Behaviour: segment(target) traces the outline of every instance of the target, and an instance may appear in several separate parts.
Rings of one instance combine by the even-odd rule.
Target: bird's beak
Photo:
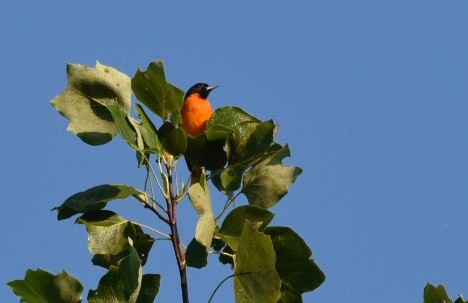
[[[210,86],[206,88],[206,91],[210,92],[211,91],[219,87],[218,85],[214,86]]]

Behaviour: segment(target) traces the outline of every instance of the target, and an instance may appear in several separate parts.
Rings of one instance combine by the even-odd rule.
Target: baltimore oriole
[[[219,86],[210,86],[205,83],[197,83],[190,88],[185,95],[183,105],[180,112],[182,118],[182,122],[181,126],[189,136],[197,138],[188,138],[187,152],[192,151],[192,158],[185,157],[189,171],[191,172],[191,184],[198,182],[201,174],[201,168],[202,166],[209,170],[213,170],[221,168],[226,164],[226,154],[224,150],[225,140],[218,140],[212,141],[208,140],[204,134],[208,122],[214,111],[208,99],[207,98],[211,91]],[[192,145],[191,142],[195,142],[198,138],[198,142]]]
[[[205,131],[207,123],[214,111],[207,97],[212,90],[219,86],[210,86],[205,83],[197,83],[190,88],[185,95],[182,108],[180,112],[183,120],[182,127],[190,136],[195,137],[201,135]]]

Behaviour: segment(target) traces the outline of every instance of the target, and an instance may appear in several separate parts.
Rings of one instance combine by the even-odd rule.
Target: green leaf
[[[90,290],[88,294],[88,303],[120,303],[122,302],[136,303],[142,279],[141,263],[138,257],[136,250],[131,246],[130,246],[128,255],[120,262],[119,266],[111,266],[107,274],[102,277],[96,290]]]
[[[199,268],[204,267],[207,263],[207,258],[208,256],[207,251],[211,244],[216,224],[212,208],[211,198],[208,186],[206,182],[205,174],[202,174],[200,181],[194,184],[189,188],[188,192],[191,203],[199,215],[199,219],[197,223],[195,237],[189,245],[187,249],[187,262],[188,266]]]
[[[134,247],[130,246],[129,255],[125,258],[124,258],[120,264],[117,275],[118,278],[123,287],[123,292],[125,299],[129,301],[135,302],[138,296],[140,285],[142,278],[141,260],[139,259],[137,251]]]
[[[136,303],[153,303],[156,296],[159,291],[160,284],[160,280],[161,276],[157,274],[146,274],[142,276],[142,281],[140,290]]]
[[[244,173],[249,167],[258,163],[275,154],[284,147],[278,144],[274,144],[269,147],[267,151],[255,155],[236,164],[232,164],[221,170],[219,170],[211,174],[211,180],[218,190],[226,192],[231,192],[235,191],[241,187],[242,181]]]
[[[152,153],[159,153],[162,147],[160,142],[158,138],[157,129],[147,115],[141,105],[136,104],[136,110],[141,120],[140,124],[141,128],[141,131],[144,141]]]
[[[112,265],[108,272],[100,279],[98,287],[96,290],[89,290],[87,300],[88,298],[88,303],[117,303],[126,302],[123,292],[123,287],[118,278],[118,267]]]
[[[226,152],[224,151],[225,141],[223,140],[218,140],[212,141],[208,140],[205,134],[195,137],[187,136],[187,148],[184,155],[189,162],[193,166],[199,166],[204,167],[208,170],[214,170],[223,168],[225,166],[227,159]]]
[[[26,273],[24,280],[17,280],[7,283],[16,295],[21,297],[21,302],[34,303],[76,303],[81,302],[83,287],[79,281],[64,271],[57,275],[54,275],[46,271],[39,269],[35,271],[29,269]]]
[[[258,231],[254,224],[250,223],[249,221],[245,221],[243,231],[239,245],[239,248],[234,257],[234,283],[236,302],[268,303],[277,302],[281,295],[280,291],[281,281],[275,269],[275,254],[270,237]]]
[[[97,211],[87,212],[76,220],[76,223],[85,225],[89,236],[88,235],[89,249],[92,254],[117,254],[127,249],[128,249],[128,239],[125,235],[128,223],[129,222],[113,212],[104,210]]]
[[[144,149],[140,142],[138,145],[138,139],[142,140],[141,135],[138,128],[136,128],[137,124],[136,122],[133,122],[132,118],[117,104],[112,104],[107,106],[107,108],[111,113],[114,121],[118,128],[119,132],[122,137],[133,149],[138,150]]]
[[[301,303],[303,302],[301,294],[297,292],[287,288],[286,286],[282,285],[281,292],[281,297],[277,303]]]
[[[235,191],[241,187],[243,175],[248,166],[241,164],[237,164],[235,165],[229,166],[222,170],[220,174],[219,175],[221,185],[223,190],[226,191]]]
[[[70,197],[61,205],[52,209],[58,211],[58,220],[61,220],[69,218],[77,214],[104,208],[108,202],[119,199],[125,199],[133,195],[142,195],[144,193],[130,186],[117,184],[107,184],[94,187],[82,192],[75,194]]]
[[[247,220],[256,226],[261,231],[270,223],[274,216],[274,214],[267,210],[263,208],[255,206],[248,205],[244,205],[236,208],[229,213],[226,217],[217,233],[217,235],[225,241],[234,251],[238,250],[239,245],[245,224],[243,223]]]
[[[433,285],[429,283],[428,282],[424,289],[424,303],[453,303],[453,300],[450,299],[446,291],[444,285],[440,284],[436,287]],[[456,303],[467,303],[468,301],[464,301],[463,297],[460,294],[459,296],[455,302]]]
[[[130,109],[131,99],[131,85],[130,78],[126,75],[115,69],[96,62],[95,68],[77,64],[68,64],[67,68],[68,86],[64,92],[57,96],[51,101],[51,105],[61,114],[71,121],[67,130],[75,134],[86,143],[93,145],[100,145],[109,142],[117,133],[117,128],[108,109],[106,107],[112,104],[116,104],[128,113]]]
[[[237,107],[230,106],[226,106],[217,109],[213,114],[207,123],[207,127],[205,132],[209,140],[227,139],[231,134],[236,126],[237,125],[245,121],[261,122],[258,119],[252,116],[241,109]]]
[[[293,166],[284,166],[281,160],[290,155],[289,154],[289,148],[286,144],[284,148],[257,164],[244,176],[242,193],[245,194],[250,204],[251,204],[267,208],[274,206],[288,191],[290,186],[302,172],[301,168]]]
[[[196,238],[193,238],[187,247],[186,254],[186,258],[187,266],[197,268],[202,268],[206,266],[208,262],[208,252],[206,248],[203,244],[199,243]]]
[[[172,155],[177,156],[181,155],[185,152],[187,145],[187,136],[184,130],[180,127],[176,128],[171,122],[165,122],[158,131],[158,136],[160,140],[165,151]]]
[[[228,140],[229,163],[232,164],[238,163],[251,158],[268,150],[273,141],[273,132],[275,128],[275,125],[271,119],[270,121],[262,122],[262,123],[250,121],[243,122],[237,125]]]
[[[136,250],[140,259],[142,260],[142,266],[146,263],[149,251],[154,243],[155,239],[144,233],[140,226],[124,219],[116,213],[105,210],[99,210],[97,211],[87,212],[75,221],[79,224],[85,224],[88,233],[89,249],[95,255],[92,260],[93,264],[107,268],[112,265],[116,265],[127,255],[130,244],[128,239],[132,239],[133,246]]]
[[[131,81],[131,87],[137,98],[153,112],[159,116],[165,121],[171,113],[179,111],[183,103],[184,92],[177,87],[167,82],[162,61],[156,61],[149,64],[147,70],[145,71],[138,70]]]
[[[276,254],[276,262],[275,267],[280,277],[282,282],[287,288],[296,293],[301,294],[315,289],[325,281],[325,275],[311,258],[312,252],[303,239],[293,230],[287,227],[266,227],[264,233],[270,236],[272,241],[274,250]]]

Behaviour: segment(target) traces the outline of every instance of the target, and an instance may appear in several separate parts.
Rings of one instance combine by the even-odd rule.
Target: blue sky
[[[66,87],[66,62],[94,65],[96,60],[132,75],[153,60],[164,59],[169,80],[184,90],[199,81],[222,86],[210,95],[213,106],[236,105],[265,120],[272,118],[280,123],[279,143],[290,143],[292,158],[287,162],[302,167],[304,172],[281,202],[271,210],[277,214],[272,224],[292,226],[305,239],[314,252],[314,258],[327,275],[327,280],[319,289],[304,296],[304,302],[422,302],[422,289],[427,282],[444,283],[453,298],[458,292],[468,295],[467,221],[468,175],[468,50],[468,1],[339,1],[240,1],[233,3],[214,1],[181,1],[177,3],[146,1],[125,4],[113,1],[41,2],[11,2],[2,3],[0,15],[0,85],[4,107],[2,114],[1,201],[0,302],[20,302],[4,283],[23,277],[27,268],[40,268],[56,273],[64,269],[82,281],[86,289],[95,288],[104,271],[91,265],[84,228],[73,224],[73,220],[58,222],[51,208],[60,204],[71,194],[102,183],[126,183],[142,188],[144,174],[136,168],[134,155],[120,138],[100,147],[88,146],[66,131],[67,122],[47,103]],[[176,269],[169,243],[161,242],[154,246],[146,271],[164,275],[158,302],[170,302],[179,297]],[[188,271],[192,302],[206,302],[216,283],[230,273],[213,257],[207,269]],[[160,227],[138,204],[129,200],[110,207],[127,218]],[[183,239],[190,242],[196,218],[188,204],[183,207]],[[233,299],[232,281],[222,287],[214,302],[229,302]],[[219,207],[224,201],[214,201]]]

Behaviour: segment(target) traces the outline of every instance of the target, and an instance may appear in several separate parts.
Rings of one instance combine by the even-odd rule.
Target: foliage
[[[100,145],[111,141],[118,133],[138,157],[137,166],[146,168],[147,178],[143,190],[124,184],[105,184],[96,186],[73,195],[56,208],[58,221],[80,215],[75,222],[86,227],[88,234],[89,250],[93,254],[92,263],[107,270],[95,290],[88,290],[87,302],[119,302],[148,303],[154,301],[159,289],[161,277],[157,274],[143,274],[143,268],[157,238],[144,232],[142,227],[172,242],[177,265],[181,278],[182,301],[188,302],[187,266],[199,268],[207,266],[209,254],[219,254],[219,261],[233,268],[235,302],[302,302],[302,294],[314,290],[324,282],[326,276],[312,258],[312,251],[301,237],[289,227],[269,226],[275,214],[268,210],[283,198],[302,171],[300,167],[283,165],[283,161],[290,156],[289,146],[274,142],[278,127],[272,120],[263,121],[237,107],[228,106],[217,109],[208,122],[205,133],[197,137],[191,137],[179,126],[184,94],[182,90],[167,81],[162,60],[149,63],[145,71],[138,70],[132,78],[113,68],[97,63],[95,67],[73,64],[67,65],[68,87],[51,101],[52,106],[71,122],[67,129],[89,145]],[[25,279],[13,281],[8,284],[23,302],[82,302],[83,285],[65,271],[55,276],[44,270],[27,270]],[[169,231],[164,232],[130,221],[107,209],[109,202],[132,198],[165,223]],[[185,251],[178,231],[177,208],[187,195],[199,218],[193,238]],[[190,184],[176,184],[173,177],[178,162],[183,156],[194,166],[202,167],[199,180]],[[450,302],[442,286],[436,288],[428,284],[424,293],[425,302]],[[214,213],[208,180],[227,197],[224,207],[218,215]],[[140,102],[134,105],[138,118],[130,115],[132,91]],[[153,191],[145,190],[157,186],[165,200],[158,201]],[[242,193],[249,204],[240,206],[237,199]],[[160,118],[159,124],[152,121],[145,109]],[[460,297],[455,303],[464,302]]]
[[[428,283],[424,289],[424,303],[468,303],[468,301],[465,301],[461,295],[459,295],[457,299],[454,301],[450,299],[443,285],[439,284],[436,288],[433,284]]]

